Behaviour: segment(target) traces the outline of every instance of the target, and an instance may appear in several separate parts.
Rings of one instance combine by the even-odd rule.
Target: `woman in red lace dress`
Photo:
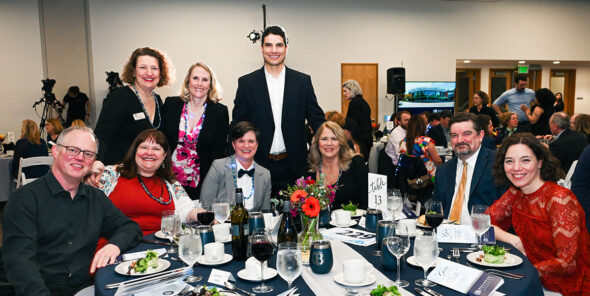
[[[558,161],[550,153],[531,133],[518,133],[512,135],[504,141],[498,152],[494,169],[497,183],[510,183],[510,189],[488,209],[498,240],[509,243],[526,255],[537,270],[545,288],[566,295],[588,295],[590,291],[590,236],[586,229],[584,212],[576,197],[570,190],[555,184],[557,180],[564,176]],[[506,231],[512,226],[516,235]]]

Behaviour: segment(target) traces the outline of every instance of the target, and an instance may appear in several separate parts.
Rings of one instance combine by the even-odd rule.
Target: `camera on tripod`
[[[41,119],[40,127],[41,127],[43,133],[44,129],[46,119],[47,119],[51,109],[55,110],[57,116],[64,125],[65,121],[63,119],[62,113],[64,106],[57,100],[55,94],[52,92],[57,80],[48,78],[47,79],[41,80],[43,84],[42,89],[44,92],[43,97],[34,103],[33,107],[36,111],[36,106],[42,103],[44,103],[42,114],[40,115]]]
[[[44,99],[46,103],[52,104],[56,102],[56,98],[55,95],[52,91],[54,86],[55,86],[56,81],[57,80],[48,78],[44,80],[41,80],[43,84],[42,90],[44,91],[43,99]],[[58,102],[56,103],[60,106],[57,107],[62,107],[60,103]]]
[[[106,82],[109,84],[109,93],[123,86],[123,83],[119,76],[119,73],[117,72],[112,71],[109,71],[105,72],[107,76]]]

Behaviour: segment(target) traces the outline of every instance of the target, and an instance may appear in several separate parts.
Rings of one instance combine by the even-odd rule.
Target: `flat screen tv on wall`
[[[456,82],[452,81],[407,81],[405,85],[406,91],[404,95],[400,100],[398,106],[398,111],[406,110],[413,114],[418,114],[425,111],[434,112],[440,112],[443,110],[449,110],[454,111],[455,101],[454,103],[455,96]]]

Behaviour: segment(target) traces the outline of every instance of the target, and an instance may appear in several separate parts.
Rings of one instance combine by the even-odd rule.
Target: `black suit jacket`
[[[228,110],[226,106],[220,103],[215,103],[209,102],[205,111],[205,117],[197,145],[197,151],[200,161],[200,182],[197,187],[197,192],[200,192],[200,188],[211,165],[214,160],[225,157],[225,149],[229,127],[229,119]],[[177,147],[178,141],[179,127],[184,101],[179,97],[168,97],[165,101],[162,114],[165,119],[162,130],[167,137],[169,142],[171,151],[174,151]]]
[[[447,140],[442,127],[441,124],[431,127],[431,128],[427,134],[427,136],[434,140],[436,146],[442,146],[446,148],[447,148]]]
[[[307,163],[307,149],[305,131],[305,122],[308,121],[314,131],[325,121],[324,114],[317,102],[310,76],[292,69],[286,68],[281,127],[290,164],[297,176],[303,176]],[[240,77],[238,81],[238,87],[232,113],[232,126],[241,121],[248,121],[255,125],[260,131],[259,145],[254,161],[267,168],[269,154],[273,138],[275,128],[269,94],[265,76],[264,67],[249,74]]]
[[[492,171],[496,153],[494,151],[481,147],[476,163],[471,182],[469,195],[468,210],[474,205],[492,205],[494,201],[500,198],[507,189],[505,186],[496,186],[493,179]],[[442,202],[445,215],[448,218],[455,188],[456,173],[458,161],[458,157],[454,157],[449,161],[445,162],[443,165],[438,167],[436,173],[433,200]]]
[[[560,136],[554,141],[549,145],[549,150],[555,157],[561,161],[561,168],[567,173],[573,161],[577,160],[581,154],[588,142],[585,136],[577,131],[573,131],[569,129],[564,130]]]
[[[360,130],[360,139],[362,142],[358,144],[365,146],[363,153],[367,159],[370,147],[372,147],[372,137],[371,110],[369,105],[360,94],[350,100],[346,117],[351,118],[355,121],[358,126]]]

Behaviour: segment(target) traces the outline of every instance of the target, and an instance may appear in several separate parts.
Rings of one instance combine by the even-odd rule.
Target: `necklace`
[[[342,172],[341,168],[339,168],[339,172],[337,180],[335,184],[332,185],[338,186],[338,185]],[[319,171],[320,179],[322,175],[322,166],[320,163]]]
[[[235,189],[236,188],[238,188],[237,181],[237,172],[236,174],[237,165],[235,155],[232,155],[231,158],[231,163],[232,175],[234,182]],[[250,194],[248,196],[244,196],[244,199],[249,199],[253,196],[255,189],[255,184],[254,173],[251,177],[252,182],[252,186]]]
[[[154,99],[156,107],[156,113],[155,117],[157,117],[159,119],[158,126],[154,126],[154,125],[150,119],[149,115],[141,98],[135,86],[133,84],[132,86],[137,97],[142,107],[143,111],[151,126],[156,129],[159,129],[161,125],[161,116],[158,101],[156,98],[159,96],[154,92],[152,90],[152,95]],[[154,122],[155,120],[155,118],[154,117]]]
[[[164,189],[164,179],[163,181],[160,177],[161,193],[160,197],[156,197],[153,195],[151,193],[147,188],[140,175],[138,173],[137,177],[144,190],[147,194],[150,197],[159,203],[163,205],[167,205],[171,203],[172,199],[168,186],[166,186],[166,190],[167,190],[169,197],[169,201],[165,202],[163,197]]]
[[[188,103],[185,103],[184,108],[183,106],[184,124],[184,141],[190,143],[188,144],[193,144],[197,142],[200,136],[200,132],[202,129],[203,123],[205,116],[205,111],[207,106],[207,102],[203,106],[203,114],[202,114],[200,119],[197,123],[196,130],[195,132],[196,136],[194,140],[190,141],[188,138],[189,131],[188,126],[188,115],[190,107],[190,106],[187,107]]]

